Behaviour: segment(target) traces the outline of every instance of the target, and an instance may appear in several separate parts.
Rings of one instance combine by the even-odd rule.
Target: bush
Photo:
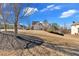
[[[64,33],[60,32],[57,32],[50,29],[50,30],[47,31],[50,33],[51,33],[59,35],[64,36]]]
[[[67,29],[61,29],[61,32],[65,34],[67,34],[71,32]]]

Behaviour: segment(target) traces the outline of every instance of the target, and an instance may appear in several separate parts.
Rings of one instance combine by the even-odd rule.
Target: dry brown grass
[[[60,44],[67,44],[65,45],[69,44],[70,45],[75,44],[79,44],[79,37],[78,36],[76,37],[72,35],[67,35],[67,34],[64,36],[62,36],[54,34],[49,33],[45,31],[35,30],[25,30],[27,31],[22,32],[24,31],[20,32],[21,34],[30,35],[42,38],[43,39],[49,41],[47,42],[51,42],[57,44],[57,43]]]
[[[58,56],[71,55],[79,55],[79,46],[78,48],[79,44],[79,37],[77,36],[78,37],[70,35],[61,36],[54,34],[49,33],[44,31],[41,31],[37,30],[39,31],[33,30],[23,30],[22,32],[22,30],[18,33],[22,34],[27,35],[38,37],[39,37],[44,40],[46,41],[44,42],[51,43],[52,43],[53,46],[51,47],[50,48],[48,44],[48,46],[44,46],[44,44],[40,46],[36,46],[30,49],[20,50],[13,50],[9,51],[11,50],[7,51],[0,50],[0,55],[7,56],[32,56],[30,55],[37,56],[41,56],[39,55],[44,56]]]
[[[42,38],[44,40],[53,44],[59,45],[55,47],[63,47],[63,48],[57,48],[57,50],[56,49],[52,49],[52,50],[55,50],[54,52],[55,52],[56,55],[58,54],[58,55],[61,55],[62,54],[62,55],[79,55],[79,54],[76,54],[76,51],[78,53],[79,50],[78,51],[79,47],[78,46],[79,46],[79,36],[69,35],[69,34],[66,34],[65,36],[60,36],[61,35],[52,34],[44,31],[40,31],[40,30],[26,30],[27,31],[21,32],[21,34],[25,34],[26,35],[36,36],[36,37],[39,37]],[[58,50],[58,49],[63,49],[63,50]],[[54,54],[52,54],[53,56]],[[65,52],[63,53],[63,52]],[[56,54],[56,53],[58,53]],[[64,50],[65,50],[65,51]],[[74,53],[73,53],[74,52]]]

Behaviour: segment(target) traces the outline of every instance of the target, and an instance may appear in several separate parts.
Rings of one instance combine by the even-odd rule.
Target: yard
[[[10,56],[11,55],[15,56],[18,55],[16,56],[22,55],[23,56],[27,56],[31,55],[36,56],[41,55],[42,56],[46,55],[44,56],[48,55],[46,56],[65,56],[63,55],[68,56],[75,56],[75,55],[79,56],[79,37],[77,36],[67,34],[64,36],[62,36],[54,34],[49,33],[44,31],[36,30],[21,30],[20,32],[19,30],[19,34],[23,37],[27,37],[25,38],[29,40],[31,39],[34,40],[35,39],[39,40],[40,39],[44,41],[41,45],[37,45],[33,43],[30,43],[29,48],[24,49],[20,49],[8,50],[0,50],[0,55],[6,55]]]

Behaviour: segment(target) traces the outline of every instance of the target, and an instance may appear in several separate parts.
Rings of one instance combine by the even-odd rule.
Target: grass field
[[[21,55],[20,56],[24,55],[22,56],[31,56],[29,55],[36,56],[47,56],[45,55],[50,56],[75,56],[75,55],[79,56],[79,36],[71,35],[67,34],[63,36],[58,35],[50,33],[44,31],[36,30],[24,30],[22,31],[23,30],[19,31],[19,34],[22,34],[27,36],[27,38],[28,36],[30,40],[30,38],[33,39],[39,39],[39,38],[45,41],[44,42],[43,44],[39,46],[37,45],[33,47],[28,49],[25,49],[21,50],[23,49],[15,50],[8,50],[6,51],[0,50],[0,55],[6,55],[11,56],[9,55],[13,56],[11,55],[16,56],[17,54],[17,56]]]
[[[54,48],[51,49],[56,51],[54,51],[56,54],[56,56],[58,52],[58,55],[62,55],[60,54],[65,55],[79,55],[79,36],[77,34],[76,36],[74,35],[67,34],[63,36],[58,35],[49,33],[44,31],[39,31],[31,30],[27,30],[29,31],[21,32],[24,34],[34,36],[39,37],[46,41],[47,42],[51,43],[52,45],[53,43]],[[52,56],[54,54],[53,52]]]

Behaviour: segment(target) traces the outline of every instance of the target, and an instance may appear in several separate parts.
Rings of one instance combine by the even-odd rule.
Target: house
[[[7,27],[7,29],[14,29],[14,24],[10,23],[6,23]],[[18,24],[18,29],[27,29],[27,27],[21,24]],[[0,29],[4,29],[4,23],[0,23]]]
[[[76,34],[74,35],[79,34],[79,22],[74,22],[71,26],[71,34]]]
[[[50,27],[48,23],[45,23],[37,21],[33,21],[32,24],[32,29],[35,30],[46,30]]]
[[[42,24],[43,23],[41,23],[38,21],[33,21],[32,24],[32,29],[35,30],[43,30],[44,28]]]

